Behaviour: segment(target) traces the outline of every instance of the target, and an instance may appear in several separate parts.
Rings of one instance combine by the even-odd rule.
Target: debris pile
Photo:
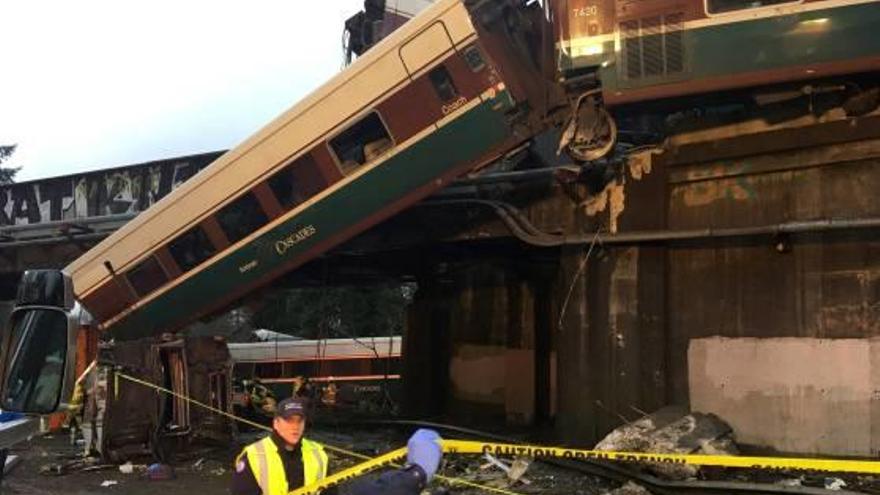
[[[595,446],[596,450],[608,451],[685,454],[737,455],[739,452],[734,441],[732,427],[713,414],[689,413],[685,408],[677,406],[669,406],[636,421],[622,426],[613,431]],[[697,466],[661,463],[646,463],[647,470],[655,474],[669,479],[680,480],[695,478],[699,469]]]
[[[605,495],[653,495],[649,491],[640,485],[633,482],[628,482],[620,487],[611,491],[605,493]]]
[[[521,494],[605,495],[613,484],[602,479],[573,470],[526,458],[513,458],[505,456],[491,458],[471,456],[445,456],[440,472],[443,476],[483,486]],[[444,482],[434,482],[438,486],[443,485],[452,493],[459,495],[482,495],[486,493],[486,489],[455,483],[448,485]],[[626,495],[622,493],[614,495]]]

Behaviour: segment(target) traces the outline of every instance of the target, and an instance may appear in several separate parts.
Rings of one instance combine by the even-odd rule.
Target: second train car
[[[793,96],[810,94],[810,81],[820,81],[824,78],[844,76],[844,81],[834,83],[851,96],[878,86],[880,80],[876,75],[880,70],[880,0],[556,0],[551,2],[556,40],[557,66],[563,80],[575,81],[587,78],[594,82],[579,112],[583,157],[587,160],[609,152],[615,134],[613,122],[596,122],[610,117],[617,107],[628,106],[634,114],[645,113],[647,102],[656,107],[666,101],[699,95],[720,95],[733,90],[747,90],[778,91],[772,85],[794,83]],[[858,74],[863,75],[854,81],[848,77]]]

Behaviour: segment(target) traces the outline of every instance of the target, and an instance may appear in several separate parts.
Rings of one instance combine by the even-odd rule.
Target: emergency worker
[[[106,414],[108,370],[102,366],[94,366],[85,373],[82,381],[84,396],[82,429],[84,441],[83,455],[87,457],[97,453],[99,457],[103,451],[103,420]]]
[[[275,416],[277,406],[275,397],[271,390],[257,379],[252,380],[243,380],[243,387],[248,394],[248,399],[253,411],[271,417]]]
[[[236,459],[232,482],[232,495],[285,495],[296,489],[323,479],[327,473],[328,456],[321,445],[303,437],[306,427],[307,415],[305,402],[299,398],[291,397],[278,402],[273,421],[273,432],[268,436],[246,447]]]

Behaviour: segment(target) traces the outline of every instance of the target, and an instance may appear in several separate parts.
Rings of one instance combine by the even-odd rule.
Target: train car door
[[[449,51],[454,50],[453,42],[443,22],[438,20],[399,47],[399,55],[410,80],[412,83],[413,75],[436,59],[441,58]]]
[[[450,88],[454,88],[455,84],[451,79],[451,75],[442,66],[432,70],[442,81],[435,81],[431,74],[427,75],[430,81],[418,81],[425,78],[419,74],[423,69],[439,60],[445,60],[455,49],[452,39],[443,21],[437,21],[403,44],[399,50],[399,55],[409,78],[410,84],[415,85],[424,84],[426,88],[433,84],[436,88],[445,84]],[[434,100],[436,92],[429,89],[425,92]],[[437,130],[440,126],[439,121],[435,121],[432,125]],[[467,100],[462,99],[462,103]]]

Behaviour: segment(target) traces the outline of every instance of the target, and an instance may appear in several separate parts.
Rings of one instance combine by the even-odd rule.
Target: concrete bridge
[[[217,158],[221,152],[196,155],[13,184],[0,187],[0,299],[11,299],[20,273],[27,268],[42,267],[63,267],[137,214],[150,206]]]

